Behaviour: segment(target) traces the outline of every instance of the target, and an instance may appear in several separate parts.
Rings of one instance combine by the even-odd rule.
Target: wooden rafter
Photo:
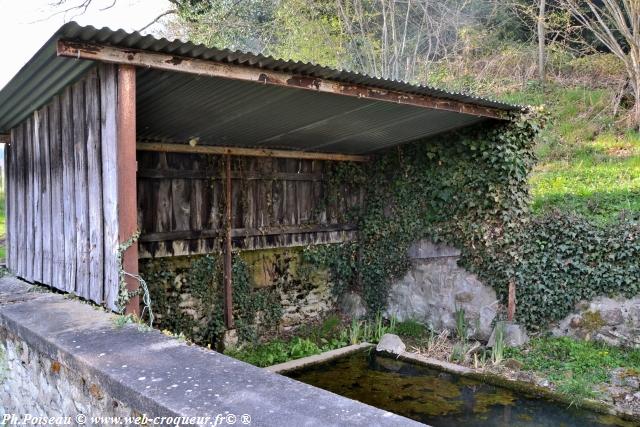
[[[329,153],[311,152],[288,150],[280,150],[245,148],[239,147],[227,147],[200,145],[192,146],[188,144],[152,143],[138,143],[136,148],[140,151],[147,151],[164,152],[202,154],[242,156],[259,157],[288,158],[298,159],[340,161],[365,162],[370,160],[370,156],[360,155],[352,155],[336,153]]]
[[[437,110],[442,110],[497,119],[506,119],[506,113],[499,109],[431,96],[378,88],[365,85],[344,83],[332,80],[300,75],[277,71],[266,70],[251,66],[232,64],[149,51],[123,48],[100,44],[75,41],[59,40],[57,44],[57,56],[100,61],[110,63],[125,64],[154,69],[187,73],[205,76],[253,82],[268,85],[301,89],[378,101],[383,101]]]

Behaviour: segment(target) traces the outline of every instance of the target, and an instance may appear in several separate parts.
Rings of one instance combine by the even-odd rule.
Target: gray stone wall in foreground
[[[181,425],[321,426],[402,426],[421,425],[403,417],[354,401],[238,361],[222,354],[169,337],[156,330],[145,330],[134,324],[116,326],[116,316],[100,308],[62,295],[45,292],[13,277],[2,277],[0,281],[0,345],[2,349],[0,360],[0,404],[6,414],[18,416],[17,423],[24,423],[26,416],[62,417],[60,420],[48,420],[49,425],[67,424],[92,424],[91,417],[125,416],[136,414],[157,420],[182,419]],[[176,424],[166,421],[145,423],[159,425]],[[80,414],[87,417],[82,423],[75,418]],[[96,422],[106,426],[115,422]]]
[[[76,415],[98,413],[103,416],[120,417],[131,417],[136,415],[128,406],[106,394],[101,386],[87,378],[31,348],[26,342],[0,329],[0,421],[5,414],[31,415],[35,418],[52,417],[59,421],[69,417],[69,422],[76,423]]]

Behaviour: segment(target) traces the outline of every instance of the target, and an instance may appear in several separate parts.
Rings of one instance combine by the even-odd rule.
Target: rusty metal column
[[[120,245],[130,239],[138,231],[137,218],[137,202],[136,179],[137,172],[136,151],[136,70],[134,66],[128,65],[119,65],[118,69],[117,104],[117,134],[118,218],[118,238]],[[123,254],[122,266],[126,272],[134,275],[138,275],[138,242],[134,242]],[[140,315],[139,296],[136,295],[130,299],[125,309],[125,313]],[[132,277],[126,276],[127,288],[131,293],[137,291],[139,287],[137,280]]]
[[[226,171],[225,176],[226,180],[225,191],[226,195],[225,200],[225,207],[226,211],[225,220],[225,239],[224,262],[224,280],[225,324],[228,330],[234,329],[233,306],[232,273],[232,235],[231,231],[232,227],[232,186],[231,163],[231,157],[228,153],[225,157],[226,164],[225,167]]]

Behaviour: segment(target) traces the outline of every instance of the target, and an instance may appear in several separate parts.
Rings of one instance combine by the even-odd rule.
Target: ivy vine
[[[175,334],[182,334],[195,343],[215,347],[221,333],[225,331],[223,289],[222,258],[218,252],[202,256],[172,258],[141,261],[141,270],[149,283],[152,296],[158,315],[158,326]],[[233,313],[240,341],[255,341],[258,336],[258,326],[267,330],[277,327],[282,316],[282,307],[277,289],[254,289],[247,264],[238,254],[234,254],[232,267],[233,281]],[[260,322],[256,321],[260,314]]]

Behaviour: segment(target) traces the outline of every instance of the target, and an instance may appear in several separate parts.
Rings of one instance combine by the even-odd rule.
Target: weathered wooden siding
[[[68,87],[11,131],[11,142],[7,149],[8,179],[7,184],[8,268],[27,281],[42,283],[115,308],[118,290],[117,243],[117,199],[113,185],[117,180],[115,165],[116,105],[116,74],[112,65],[102,65],[91,70],[83,79]]]
[[[334,243],[354,239],[356,234],[354,225],[347,223],[346,212],[361,202],[361,194],[348,188],[332,189],[340,195],[329,196],[330,187],[325,180],[328,161],[267,158],[234,157],[232,161],[232,231],[234,247],[244,249],[296,246],[321,243]],[[138,221],[141,228],[140,257],[155,257],[206,253],[219,248],[224,235],[224,159],[219,156],[193,154],[138,152]]]

